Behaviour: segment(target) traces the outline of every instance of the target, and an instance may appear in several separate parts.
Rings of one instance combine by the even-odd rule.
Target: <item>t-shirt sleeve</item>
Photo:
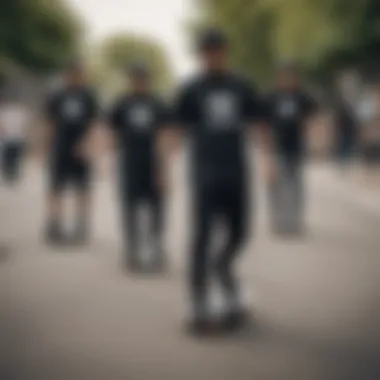
[[[91,92],[89,95],[88,99],[89,115],[89,119],[92,121],[100,115],[100,110],[98,101],[97,97],[95,93]]]
[[[107,124],[114,130],[119,130],[122,126],[122,110],[121,101],[117,101],[114,105],[112,105],[106,117],[107,121]]]
[[[265,117],[265,103],[264,99],[260,96],[254,87],[248,83],[244,83],[243,88],[243,114],[246,122],[251,122],[262,121]]]
[[[186,86],[180,89],[174,101],[174,107],[173,118],[176,124],[182,127],[186,128],[194,122],[195,118],[194,95],[191,86]]]
[[[303,97],[303,108],[305,117],[308,117],[312,115],[317,111],[318,107],[318,105],[316,101],[313,97],[308,94],[304,94]]]
[[[48,95],[47,99],[46,99],[43,111],[44,114],[46,119],[50,122],[55,122],[57,118],[58,99],[58,95],[54,93],[55,94],[52,94]]]
[[[173,121],[173,118],[172,111],[167,103],[162,101],[157,101],[157,123],[159,127],[163,127],[171,125]]]
[[[271,123],[274,115],[273,109],[274,99],[274,95],[272,94],[266,94],[266,95],[262,97],[261,103],[262,111],[262,120],[269,124]]]

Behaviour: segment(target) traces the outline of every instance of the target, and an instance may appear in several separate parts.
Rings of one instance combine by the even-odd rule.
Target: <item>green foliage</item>
[[[229,35],[232,41],[234,63],[248,75],[264,85],[270,83],[273,75],[273,69],[277,61],[283,58],[294,59],[311,74],[319,78],[324,78],[334,71],[345,66],[362,67],[369,64],[378,64],[380,56],[380,2],[376,0],[203,0],[199,5],[203,16],[198,25],[214,24],[223,28]]]
[[[167,91],[173,80],[170,67],[165,52],[160,45],[151,39],[140,36],[127,34],[116,34],[105,39],[96,50],[92,59],[91,70],[92,75],[98,87],[102,89],[106,97],[116,94],[125,89],[127,83],[126,76],[126,68],[133,62],[137,60],[146,62],[152,69],[154,86],[158,91]]]
[[[42,72],[58,68],[76,52],[81,33],[80,22],[62,0],[1,0],[0,5],[0,61],[8,60],[33,71]]]

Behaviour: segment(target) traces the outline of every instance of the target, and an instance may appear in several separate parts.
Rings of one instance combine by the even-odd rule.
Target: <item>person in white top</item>
[[[8,101],[2,104],[0,108],[0,125],[2,145],[1,154],[2,156],[0,161],[4,178],[8,181],[13,183],[19,178],[21,165],[25,150],[26,145],[28,124],[30,123],[30,116],[27,108],[21,103]]]
[[[377,85],[372,85],[364,94],[362,100],[359,104],[359,113],[361,125],[361,137],[362,149],[366,165],[373,168],[379,164],[380,160],[380,91]]]

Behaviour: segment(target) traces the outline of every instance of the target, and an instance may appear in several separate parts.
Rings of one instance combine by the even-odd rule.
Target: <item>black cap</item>
[[[202,32],[199,39],[198,44],[198,49],[201,51],[206,51],[215,49],[224,48],[228,45],[228,40],[227,36],[222,30],[215,28],[209,28]]]
[[[146,78],[150,76],[150,70],[148,66],[145,62],[141,61],[136,61],[132,63],[132,64],[128,66],[127,71],[129,76],[133,78]]]

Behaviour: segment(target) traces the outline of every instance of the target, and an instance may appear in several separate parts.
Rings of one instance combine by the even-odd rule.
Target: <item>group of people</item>
[[[269,96],[261,96],[249,81],[233,73],[229,67],[229,46],[227,36],[221,30],[209,29],[200,36],[197,46],[202,70],[178,90],[170,105],[152,92],[151,72],[147,64],[139,62],[128,68],[125,92],[106,114],[106,123],[117,147],[120,203],[123,228],[125,268],[132,273],[163,272],[168,266],[162,239],[164,223],[164,202],[167,192],[170,161],[181,142],[187,135],[191,143],[190,171],[189,175],[192,193],[193,233],[189,256],[189,276],[188,281],[192,313],[188,326],[191,332],[202,334],[238,329],[247,322],[249,315],[244,306],[235,271],[236,260],[249,232],[250,206],[251,194],[247,152],[247,130],[255,130],[262,146],[264,165],[271,197],[273,232],[283,234],[299,234],[304,232],[303,187],[304,137],[307,120],[314,112],[315,103],[302,87],[298,70],[294,65],[287,63],[279,68],[276,88]],[[46,237],[49,243],[56,244],[69,242],[85,243],[89,236],[89,226],[91,165],[86,154],[91,126],[101,117],[97,97],[88,87],[83,67],[77,62],[66,69],[64,87],[49,98],[46,113],[51,127],[50,180]],[[150,212],[150,230],[155,257],[149,266],[142,262],[139,240],[139,206],[148,204]],[[63,228],[62,191],[70,184],[75,188],[77,199],[75,228],[70,238]],[[225,312],[216,319],[212,312],[210,302],[210,278],[213,274],[217,279],[225,299]],[[214,225],[219,221],[223,223],[226,239],[225,244],[215,257],[210,245]]]
[[[333,122],[334,132],[334,136],[333,143],[338,164],[345,172],[351,165],[354,161],[362,161],[364,165],[367,169],[373,169],[377,170],[380,159],[380,99],[379,86],[377,82],[372,80],[369,85],[361,84],[358,76],[350,72],[343,72],[338,78],[333,104],[334,104],[333,111],[334,118]]]
[[[20,176],[21,166],[26,148],[26,143],[28,131],[28,126],[30,122],[30,111],[21,103],[17,102],[12,99],[4,99],[0,99],[1,106],[0,107],[0,169],[2,179],[8,183],[13,184],[17,181]]]

